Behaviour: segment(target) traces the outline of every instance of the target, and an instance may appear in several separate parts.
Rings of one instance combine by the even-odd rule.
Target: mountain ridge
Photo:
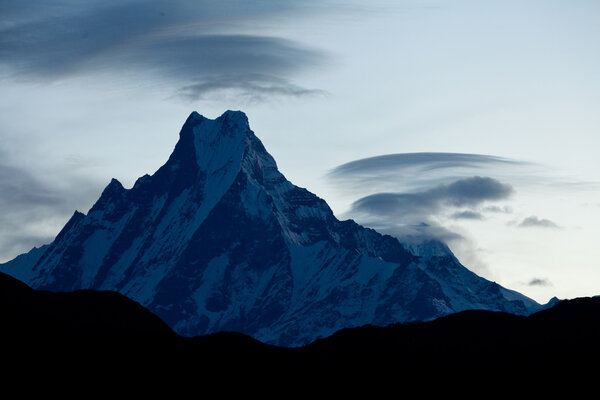
[[[562,300],[551,307],[527,316],[520,316],[503,312],[480,310],[468,310],[444,316],[428,322],[397,323],[382,327],[370,325],[342,329],[329,336],[296,348],[270,346],[248,336],[234,332],[222,332],[189,338],[179,336],[156,316],[137,303],[116,292],[85,290],[70,292],[52,292],[35,290],[6,274],[0,273],[0,318],[3,328],[0,333],[3,343],[12,343],[3,353],[20,359],[26,353],[29,359],[39,363],[49,356],[74,357],[87,364],[128,354],[130,364],[141,366],[147,362],[151,368],[173,368],[175,362],[198,358],[197,368],[208,369],[217,365],[262,365],[277,368],[283,365],[298,366],[339,365],[362,370],[378,365],[420,374],[416,367],[489,367],[510,371],[519,366],[526,369],[547,366],[547,362],[578,362],[594,359],[600,352],[597,336],[600,332],[600,296]],[[402,363],[381,363],[387,360],[402,360]]]
[[[153,174],[141,176],[129,190],[113,178],[87,214],[76,212],[51,244],[0,265],[0,270],[21,279],[36,289],[70,291],[79,289],[112,290],[122,293],[154,312],[179,334],[190,336],[226,330],[241,332],[268,343],[297,347],[346,327],[431,319],[447,314],[471,308],[498,310],[527,315],[541,306],[527,297],[479,277],[464,267],[449,250],[444,255],[436,241],[434,251],[409,251],[398,239],[361,226],[351,220],[339,221],[324,200],[290,182],[279,172],[275,161],[249,127],[247,116],[239,111],[228,111],[214,121],[192,112],[180,131],[179,139],[168,161]]]

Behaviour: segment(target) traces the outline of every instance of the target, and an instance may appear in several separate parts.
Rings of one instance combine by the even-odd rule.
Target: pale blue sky
[[[340,217],[381,225],[380,214],[359,215],[351,204],[366,196],[384,192],[419,195],[444,193],[440,186],[476,176],[486,177],[513,188],[508,195],[461,204],[437,197],[434,207],[410,215],[400,212],[381,229],[404,233],[421,220],[445,236],[463,264],[481,275],[544,302],[554,295],[562,298],[600,294],[600,269],[596,238],[600,236],[600,112],[600,3],[596,1],[348,1],[291,2],[276,1],[172,2],[162,1],[44,2],[7,1],[0,5],[0,202],[3,210],[0,234],[0,262],[51,240],[75,209],[86,212],[113,176],[129,187],[142,174],[153,172],[166,161],[175,144],[180,126],[193,109],[212,119],[228,109],[245,110],[252,126],[289,180],[322,196]],[[473,154],[511,159],[508,164],[486,163],[430,169],[409,168],[395,163],[376,171],[369,184],[359,183],[359,175],[333,176],[329,173],[340,164],[375,156],[413,152]]]

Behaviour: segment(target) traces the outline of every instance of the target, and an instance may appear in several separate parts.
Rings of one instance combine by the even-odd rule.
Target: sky
[[[252,127],[288,179],[325,199],[340,219],[348,218],[415,244],[433,238],[445,241],[463,264],[476,273],[545,304],[551,297],[570,298],[600,294],[600,257],[596,239],[600,236],[600,68],[600,3],[594,0],[412,1],[158,1],[3,1],[0,7],[0,263],[51,241],[76,209],[86,213],[113,176],[130,188],[138,177],[156,171],[170,156],[185,118],[193,111],[214,119],[228,109],[245,111]]]

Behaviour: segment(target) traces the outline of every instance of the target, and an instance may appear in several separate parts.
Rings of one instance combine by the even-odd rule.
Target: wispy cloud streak
[[[526,218],[520,223],[519,223],[518,227],[523,228],[547,228],[556,229],[560,227],[552,221],[548,219],[539,218],[536,216],[530,216]]]
[[[243,3],[230,1],[218,2],[151,1],[147,2],[129,0],[100,2],[61,2],[52,7],[40,1],[27,2],[3,1],[4,23],[0,24],[0,64],[11,76],[50,81],[107,72],[130,79],[159,78],[171,84],[174,92],[188,99],[194,99],[218,94],[219,90],[238,90],[246,96],[255,95],[253,100],[265,100],[269,96],[305,96],[316,91],[295,85],[290,80],[295,73],[322,63],[327,58],[324,53],[287,39],[245,33],[244,26],[293,12],[300,12],[311,7],[318,8],[317,3],[309,2],[302,6],[289,2],[264,1]]]
[[[8,165],[4,162],[6,155],[0,152],[0,220],[0,262],[8,260],[21,252],[51,241],[57,233],[56,227],[64,224],[78,206],[82,204],[88,204],[94,197],[98,196],[102,184],[95,181],[79,179],[69,175],[63,182],[49,181],[42,180],[23,168]]]

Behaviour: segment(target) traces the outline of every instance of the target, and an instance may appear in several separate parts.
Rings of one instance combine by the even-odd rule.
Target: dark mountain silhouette
[[[600,354],[600,298],[582,298],[561,301],[553,307],[527,317],[498,312],[477,310],[461,312],[422,323],[398,324],[385,327],[366,326],[342,330],[331,336],[294,349],[266,345],[241,333],[225,332],[192,338],[177,336],[166,324],[140,305],[117,293],[85,290],[68,293],[56,293],[33,290],[19,281],[0,273],[0,320],[2,324],[1,338],[4,349],[4,362],[11,364],[27,362],[48,367],[48,360],[74,360],[83,368],[96,368],[107,363],[113,368],[170,373],[194,374],[200,371],[216,374],[246,374],[303,370],[310,371],[324,371],[334,367],[366,373],[385,368],[385,372],[434,376],[454,376],[461,371],[493,370],[530,371],[552,365],[584,365],[595,362]]]
[[[600,298],[578,298],[559,302],[553,307],[533,314],[527,317],[500,312],[477,310],[468,310],[431,321],[413,324],[398,324],[385,327],[364,326],[359,328],[342,330],[327,338],[314,342],[306,349],[312,359],[367,363],[398,359],[417,364],[454,365],[487,365],[496,363],[500,365],[529,364],[531,368],[543,366],[548,362],[580,362],[584,360],[595,362],[600,354],[600,345],[598,339],[600,332]]]
[[[0,274],[0,304],[2,327],[1,335],[4,343],[13,343],[10,351],[21,351],[34,355],[40,355],[76,353],[78,348],[86,349],[83,353],[98,355],[114,346],[120,349],[131,346],[140,347],[155,343],[174,341],[179,337],[159,318],[137,303],[115,292],[105,291],[82,290],[69,293],[57,293],[45,291],[36,291],[19,281],[4,274]]]

